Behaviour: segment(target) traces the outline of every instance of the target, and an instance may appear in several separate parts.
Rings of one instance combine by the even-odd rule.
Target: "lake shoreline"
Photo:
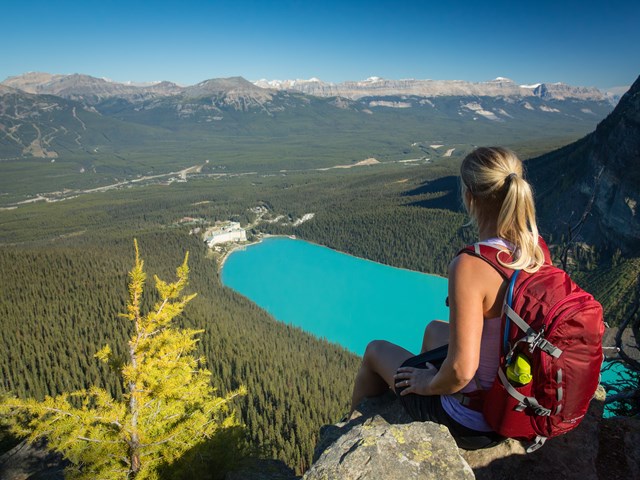
[[[218,273],[221,273],[222,269],[224,265],[227,260],[234,252],[243,250],[251,246],[257,245],[267,239],[272,238],[283,238],[296,239],[296,236],[280,235],[264,234],[258,239],[250,242],[244,243],[239,243],[235,245],[225,252],[222,256],[218,262]]]

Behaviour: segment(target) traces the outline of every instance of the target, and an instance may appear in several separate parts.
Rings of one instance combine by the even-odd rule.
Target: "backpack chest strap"
[[[532,352],[535,348],[539,348],[543,351],[555,358],[559,358],[563,351],[545,339],[543,335],[544,331],[537,332],[518,315],[506,301],[503,306],[503,313],[521,329],[526,335],[516,343],[525,342],[529,345],[529,350]]]

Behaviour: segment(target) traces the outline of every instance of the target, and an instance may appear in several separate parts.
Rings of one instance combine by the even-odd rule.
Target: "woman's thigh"
[[[383,340],[376,340],[369,343],[366,349],[364,357],[364,362],[369,368],[377,373],[387,384],[390,388],[394,389],[395,383],[394,376],[403,362],[415,354],[393,343]]]

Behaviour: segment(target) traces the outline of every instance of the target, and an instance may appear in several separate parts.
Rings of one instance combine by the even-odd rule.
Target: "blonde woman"
[[[352,412],[364,397],[380,395],[390,388],[394,390],[407,411],[415,420],[435,422],[447,426],[461,448],[474,449],[489,447],[502,440],[486,423],[482,413],[465,402],[473,391],[489,389],[496,376],[499,364],[501,333],[501,313],[507,282],[489,263],[471,255],[457,255],[448,268],[449,322],[434,320],[425,329],[421,352],[428,352],[446,349],[446,357],[438,367],[428,361],[414,368],[413,354],[401,347],[386,341],[376,340],[368,345],[359,371],[356,377],[352,400]],[[478,226],[479,241],[489,243],[509,252],[513,262],[505,265],[510,268],[536,272],[544,262],[544,253],[538,242],[538,233],[531,187],[524,178],[522,163],[512,151],[498,147],[476,149],[465,158],[461,166],[462,200],[471,218]]]

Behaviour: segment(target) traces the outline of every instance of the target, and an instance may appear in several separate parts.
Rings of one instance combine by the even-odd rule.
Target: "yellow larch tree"
[[[9,398],[0,405],[0,411],[11,416],[14,432],[34,440],[45,436],[50,448],[62,453],[71,463],[66,473],[68,478],[89,479],[158,479],[158,468],[171,464],[191,448],[225,430],[240,425],[229,405],[234,397],[247,393],[244,387],[220,397],[210,383],[210,372],[201,366],[205,360],[193,356],[201,330],[177,329],[171,325],[172,321],[196,295],[181,295],[188,281],[188,252],[177,270],[177,282],[167,283],[154,276],[160,299],[145,316],[141,311],[141,300],[146,277],[139,254],[137,241],[135,241],[135,265],[129,274],[129,298],[126,314],[120,315],[133,323],[134,332],[128,344],[128,362],[119,366],[107,344],[95,356],[113,365],[121,375],[125,392],[122,400],[115,399],[104,389],[95,387],[42,400]]]

